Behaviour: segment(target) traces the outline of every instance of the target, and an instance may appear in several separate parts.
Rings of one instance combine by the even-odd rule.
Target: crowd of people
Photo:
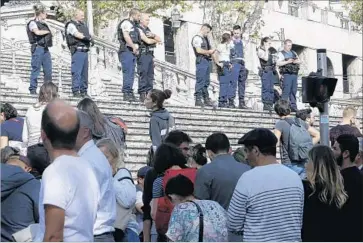
[[[37,103],[29,107],[24,118],[18,116],[16,109],[9,103],[1,104],[1,190],[2,194],[1,227],[1,241],[88,241],[111,242],[220,241],[363,241],[363,141],[356,110],[350,107],[344,109],[342,122],[330,130],[331,146],[319,145],[319,132],[314,127],[314,115],[311,109],[300,110],[293,117],[289,102],[284,100],[277,101],[274,108],[278,116],[274,129],[256,128],[245,134],[238,140],[239,148],[233,151],[228,137],[220,132],[214,133],[206,138],[205,143],[192,146],[194,140],[184,131],[174,129],[174,119],[162,103],[171,96],[171,90],[151,90],[144,99],[145,107],[151,110],[149,130],[151,145],[144,167],[138,169],[136,179],[126,167],[123,156],[127,131],[126,123],[120,118],[102,114],[94,101],[86,97],[79,102],[76,108],[59,99],[57,86],[50,81],[41,87]],[[280,149],[281,161],[276,156]]]

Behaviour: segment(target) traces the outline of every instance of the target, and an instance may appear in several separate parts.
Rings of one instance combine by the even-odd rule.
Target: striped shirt
[[[295,172],[281,164],[270,164],[272,165],[259,166],[243,174],[237,184],[228,209],[228,230],[234,233],[243,234],[243,241],[301,241],[301,232],[303,212],[304,192],[302,182],[298,175]]]
[[[156,178],[153,183],[153,198],[159,198],[164,197],[163,180],[163,176],[159,176],[161,177]]]

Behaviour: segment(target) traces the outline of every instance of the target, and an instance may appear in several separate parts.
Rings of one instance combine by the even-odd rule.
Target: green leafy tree
[[[363,24],[363,1],[359,0],[344,0],[344,4],[345,8],[349,11],[349,15],[352,21],[357,24],[360,29],[362,28]]]

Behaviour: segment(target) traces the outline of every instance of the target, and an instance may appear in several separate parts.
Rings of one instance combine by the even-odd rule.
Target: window
[[[349,21],[346,19],[341,19],[341,28],[349,30]]]
[[[328,11],[326,10],[321,10],[321,22],[324,24],[328,24]]]
[[[301,5],[302,1],[296,0],[289,0],[288,13],[290,15],[295,17],[299,17],[299,6]]]

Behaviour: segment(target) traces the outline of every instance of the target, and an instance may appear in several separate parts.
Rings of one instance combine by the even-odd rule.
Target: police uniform
[[[49,47],[52,47],[52,34],[50,33],[41,36],[37,36],[33,31],[35,29],[50,31],[49,27],[45,22],[36,18],[33,20],[29,21],[26,28],[29,41],[31,45],[31,51],[32,55],[31,64],[32,69],[30,77],[30,85],[29,90],[32,94],[36,94],[37,84],[37,79],[40,73],[40,69],[43,67],[44,78],[44,82],[48,82],[52,81],[52,64],[51,55],[49,51]]]
[[[134,81],[136,60],[136,56],[133,52],[133,50],[125,41],[123,33],[124,31],[129,32],[132,42],[140,47],[141,39],[139,29],[135,22],[129,19],[125,19],[119,23],[118,28],[118,39],[120,43],[119,58],[121,62],[123,75],[123,83],[122,92],[124,95],[124,100],[134,100],[135,98],[133,92],[133,87]]]
[[[290,63],[279,67],[280,74],[283,75],[282,99],[286,100],[290,100],[291,108],[294,111],[298,110],[297,109],[296,99],[297,87],[297,81],[299,68],[299,64]],[[298,58],[297,54],[293,51],[289,51],[289,52],[283,50],[279,54],[279,61],[285,61],[289,59],[296,59]]]
[[[200,35],[195,35],[192,40],[192,45],[194,52],[196,56],[196,76],[195,93],[196,105],[200,103],[203,97],[205,105],[210,105],[210,102],[208,90],[210,83],[210,75],[212,67],[211,66],[211,58],[212,57],[197,53],[196,48],[200,48],[204,50],[210,50],[211,48],[209,41],[207,37],[203,37]]]
[[[260,73],[259,74],[261,78],[262,86],[262,101],[264,105],[264,110],[272,110],[272,108],[274,100],[274,84],[277,78],[275,59],[268,50],[266,50],[262,47],[257,48],[257,52],[259,59],[261,67]],[[266,56],[268,56],[268,60],[267,61],[262,58]]]
[[[156,43],[151,45],[141,40],[141,44],[139,48],[139,55],[137,61],[138,66],[139,82],[138,87],[139,85],[138,92],[140,95],[140,99],[142,103],[145,98],[147,93],[153,89],[154,75],[154,63],[153,59],[154,49],[156,47]],[[140,25],[139,28],[145,35],[146,37],[150,38],[151,32],[149,28],[147,26],[146,28]]]
[[[88,28],[84,23],[72,20],[65,25],[66,34],[66,38],[67,44],[71,52],[72,58],[71,68],[72,78],[72,91],[75,96],[82,95],[82,96],[87,95],[88,83],[88,53],[90,46],[90,41],[91,39]],[[77,32],[81,33],[87,38],[83,39],[78,39],[73,35]]]
[[[233,39],[232,41],[234,45],[234,48],[232,49],[231,56],[231,60],[233,65],[232,70],[232,80],[230,92],[229,96],[230,98],[230,103],[233,103],[234,106],[234,100],[236,95],[237,85],[238,83],[238,87],[239,107],[242,108],[247,108],[245,104],[245,88],[247,76],[248,74],[246,68],[245,68],[243,47],[243,43],[241,39]]]
[[[231,87],[232,79],[232,72],[230,67],[231,65],[230,54],[232,49],[234,48],[233,43],[222,43],[224,44],[220,44],[217,46],[218,56],[218,60],[222,67],[217,66],[218,72],[218,78],[220,86],[219,91],[219,99],[218,106],[221,107],[228,107],[235,108],[230,106],[231,104],[229,103],[232,86]]]

